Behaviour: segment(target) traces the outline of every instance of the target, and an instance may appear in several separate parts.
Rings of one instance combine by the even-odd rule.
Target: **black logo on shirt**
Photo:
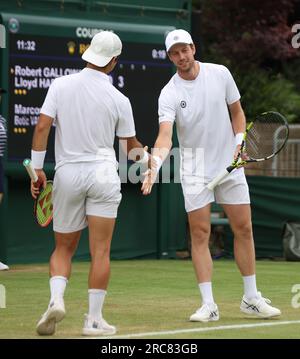
[[[181,108],[185,108],[187,106],[186,101],[182,100],[180,103]]]

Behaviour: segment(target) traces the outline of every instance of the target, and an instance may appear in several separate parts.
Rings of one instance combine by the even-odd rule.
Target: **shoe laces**
[[[258,298],[259,300],[263,300],[265,303],[270,304],[271,304],[271,300],[262,296],[261,292],[258,292]]]
[[[96,326],[98,328],[102,328],[106,326],[109,326],[107,322],[102,318],[93,318],[87,314],[85,314],[85,322],[87,326],[91,326],[95,327]]]
[[[102,318],[101,321],[102,326],[105,327],[105,326],[109,327],[112,326],[108,324],[104,318]]]
[[[196,312],[198,313],[202,313],[207,311],[210,312],[216,311],[217,308],[214,306],[212,307],[208,304],[206,303],[202,305]]]

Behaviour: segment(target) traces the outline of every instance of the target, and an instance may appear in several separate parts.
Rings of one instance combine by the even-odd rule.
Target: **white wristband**
[[[155,159],[156,165],[156,170],[158,173],[162,165],[162,161],[160,157],[158,156],[153,156],[154,161]]]
[[[243,140],[244,134],[245,133],[237,133],[235,136],[235,142],[236,146],[241,145]]]
[[[142,163],[147,163],[149,159],[149,155],[147,151],[144,150],[144,154],[142,158],[141,158],[137,161],[136,162],[136,163],[140,163],[144,164]]]
[[[31,156],[32,164],[34,169],[42,169],[44,165],[45,155],[46,155],[46,151],[37,151],[31,150]]]

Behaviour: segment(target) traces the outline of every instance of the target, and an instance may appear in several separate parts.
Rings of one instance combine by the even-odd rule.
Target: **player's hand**
[[[148,151],[148,146],[144,146],[143,150],[148,153],[149,158],[147,164],[149,170],[151,167],[152,160],[152,156]]]
[[[35,170],[38,177],[38,178],[37,182],[33,182],[31,179],[31,193],[33,198],[36,199],[40,191],[40,189],[41,185],[44,189],[46,186],[47,180],[46,175],[44,171],[39,169],[37,169]]]
[[[241,145],[237,145],[235,150],[234,157],[234,161],[236,161],[240,155],[241,149]]]
[[[234,161],[236,161],[239,157],[242,161],[246,160],[250,159],[249,158],[248,154],[246,153],[245,149],[243,150],[241,150],[241,145],[237,145],[236,148],[234,155]]]
[[[143,194],[144,195],[148,195],[151,193],[152,187],[156,180],[158,173],[157,164],[153,156],[150,156],[149,160],[148,169],[143,175],[145,176],[142,186],[141,190]]]

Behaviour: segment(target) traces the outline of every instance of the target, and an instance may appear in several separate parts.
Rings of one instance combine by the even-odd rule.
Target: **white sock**
[[[102,309],[104,301],[107,291],[100,289],[90,289],[88,290],[89,298],[89,316],[90,316],[96,320],[100,320],[102,317]]]
[[[49,283],[50,283],[50,287],[51,297],[50,302],[56,298],[62,299],[63,298],[67,282],[68,282],[67,278],[62,276],[53,276],[52,278],[51,276]]]
[[[244,288],[244,293],[247,299],[251,299],[257,297],[258,295],[256,284],[256,274],[248,276],[243,276]]]
[[[214,302],[214,300],[212,290],[212,283],[210,282],[203,282],[198,284],[200,291],[202,299],[202,303],[205,304],[213,304]]]

